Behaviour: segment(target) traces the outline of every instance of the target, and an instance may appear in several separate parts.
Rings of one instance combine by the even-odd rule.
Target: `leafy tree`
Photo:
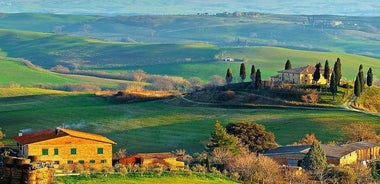
[[[363,66],[361,64],[359,67],[359,71],[358,75],[359,75],[360,88],[360,92],[361,94],[364,89],[365,87],[365,82],[363,70]]]
[[[333,95],[333,100],[337,92],[337,86],[336,75],[334,71],[331,75],[330,86],[330,90]]]
[[[286,70],[292,69],[291,63],[289,59],[286,61],[285,67],[285,71]]]
[[[314,133],[310,134],[305,134],[305,137],[304,137],[300,140],[299,141],[294,143],[294,145],[310,145],[315,141],[317,141],[317,139]]]
[[[358,142],[362,141],[375,142],[379,142],[380,140],[380,136],[378,136],[373,128],[362,122],[358,123],[353,123],[347,126],[342,129],[342,133],[344,134],[346,138],[344,139],[348,142]]]
[[[255,79],[256,75],[255,77],[256,73],[256,70],[254,65],[252,64],[250,77],[253,83],[255,82]]]
[[[226,78],[226,82],[228,85],[231,84],[233,78],[232,74],[232,70],[229,68],[227,69]]]
[[[257,69],[256,75],[255,78],[255,89],[260,89],[262,84],[261,76],[261,72],[260,69]]]
[[[240,74],[241,82],[245,82],[244,81],[246,78],[246,71],[245,64],[243,63],[241,63],[240,70]]]
[[[313,74],[313,80],[315,81],[316,85],[319,80],[321,75],[320,74],[321,63],[319,63],[315,65],[315,72]]]
[[[324,77],[327,81],[328,83],[330,79],[330,69],[328,60],[326,60],[325,63],[324,67],[324,71],[323,75]]]
[[[238,153],[240,152],[240,148],[238,145],[238,138],[233,136],[233,135],[228,134],[225,128],[221,125],[220,121],[216,121],[214,124],[214,130],[211,134],[210,141],[206,146],[206,151],[211,154],[216,148],[224,148],[232,152],[233,153]]]
[[[367,72],[367,86],[370,87],[373,85],[373,77],[372,68],[369,68]]]
[[[340,58],[337,58],[337,60],[334,65],[334,69],[333,72],[335,73],[336,81],[337,86],[339,86],[342,75],[341,68],[341,63]]]
[[[361,90],[361,85],[359,75],[357,75],[354,83],[354,93],[356,97],[359,97],[361,94],[362,88]]]
[[[239,138],[242,143],[247,146],[248,146],[249,150],[253,152],[260,152],[273,148],[277,147],[278,145],[275,141],[275,137],[273,133],[272,132],[268,132],[266,131],[264,126],[263,125],[252,122],[240,122],[238,123],[229,123],[226,127],[227,133],[233,135],[238,138]]]
[[[314,141],[312,144],[310,149],[304,158],[302,164],[303,162],[303,168],[308,171],[309,171],[314,175],[318,176],[320,180],[322,179],[321,176],[321,174],[327,166],[327,159],[325,154],[319,142],[318,141]]]

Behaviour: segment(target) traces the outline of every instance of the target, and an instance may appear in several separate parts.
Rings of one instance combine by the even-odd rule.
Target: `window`
[[[90,160],[91,165],[92,164],[95,164],[95,160]]]
[[[54,155],[58,155],[59,152],[57,148],[55,148],[54,151]]]
[[[54,161],[54,164],[59,165],[61,163],[58,161]]]
[[[73,161],[72,160],[68,160],[67,163],[68,164],[73,164]]]
[[[97,148],[97,154],[103,154],[103,148]]]
[[[48,155],[48,149],[42,149],[42,155]]]
[[[80,160],[78,161],[80,164],[84,164],[84,160]]]
[[[106,163],[106,160],[101,160],[101,163],[104,164]]]
[[[77,152],[76,148],[71,148],[71,152],[70,150],[71,155],[75,155]]]

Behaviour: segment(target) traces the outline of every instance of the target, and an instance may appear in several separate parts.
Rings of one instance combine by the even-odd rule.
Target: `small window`
[[[77,152],[76,148],[71,148],[71,153],[70,151],[71,155],[73,155],[77,154]]]
[[[90,164],[95,164],[95,160],[90,160]]]
[[[72,160],[68,160],[67,163],[68,164],[73,164],[73,161]]]
[[[103,148],[97,148],[97,154],[103,154]]]
[[[61,163],[58,161],[54,161],[54,164],[59,165]]]
[[[58,155],[59,153],[58,149],[56,147],[54,150],[54,155]]]
[[[106,160],[101,160],[101,163],[104,164],[106,163]]]
[[[84,160],[79,160],[78,163],[83,164],[84,164]]]
[[[42,149],[42,155],[48,155],[48,149]]]

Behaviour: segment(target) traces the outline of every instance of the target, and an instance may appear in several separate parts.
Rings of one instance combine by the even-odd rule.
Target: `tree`
[[[333,100],[337,92],[337,84],[336,75],[334,71],[331,75],[330,86],[330,90],[333,96]]]
[[[0,128],[0,140],[2,140],[5,136],[5,135],[2,130],[2,128]],[[0,143],[0,147],[3,147],[4,145],[1,141]]]
[[[260,89],[262,84],[261,76],[261,72],[260,69],[257,69],[256,75],[255,78],[255,89]]]
[[[216,121],[214,124],[214,130],[211,134],[210,138],[210,142],[206,145],[206,151],[211,154],[216,148],[224,148],[232,152],[232,153],[236,153],[240,152],[240,148],[238,145],[238,138],[231,135],[227,133],[225,128],[221,125],[220,121]]]
[[[244,81],[246,78],[246,71],[245,64],[243,63],[241,63],[240,70],[240,74],[241,82],[245,82]]]
[[[233,135],[238,138],[244,145],[248,146],[248,147],[251,152],[260,152],[273,148],[277,147],[278,145],[275,141],[275,137],[273,133],[272,132],[268,132],[265,130],[265,126],[258,124],[254,122],[240,122],[238,123],[229,123],[226,127],[227,133]]]
[[[361,88],[360,80],[359,75],[357,75],[354,83],[354,93],[356,97],[359,97],[361,94],[362,89]]]
[[[256,76],[256,70],[254,65],[252,64],[251,70],[250,77],[252,81],[253,84],[255,81],[255,76],[256,78],[255,74]]]
[[[292,69],[291,63],[289,59],[286,61],[285,67],[285,71],[286,70]]]
[[[321,75],[320,76],[320,71],[321,63],[319,63],[315,65],[315,70],[313,74],[313,82],[314,80],[316,84],[317,84],[319,80]]]
[[[363,70],[363,66],[361,64],[359,67],[359,73],[358,73],[360,85],[360,94],[361,94],[365,87],[365,82]]]
[[[341,72],[341,63],[340,58],[337,58],[337,60],[334,65],[334,69],[333,72],[335,73],[336,85],[339,86],[342,75]]]
[[[118,160],[127,156],[127,152],[126,149],[120,149],[112,155],[112,158],[116,160]]]
[[[304,158],[302,163],[305,170],[309,171],[314,175],[318,177],[318,179],[322,180],[322,174],[324,170],[327,166],[327,159],[325,154],[319,142],[318,141],[314,141],[311,146],[311,147],[308,152]]]
[[[373,77],[372,68],[369,68],[367,74],[367,86],[370,87],[372,86],[373,82]]]
[[[373,128],[362,122],[358,123],[353,123],[345,127],[343,127],[342,132],[345,136],[346,138],[344,139],[348,142],[358,142],[363,141],[374,142],[378,142],[380,141],[380,137],[378,136]]]
[[[310,145],[315,141],[317,141],[317,139],[314,133],[310,134],[305,134],[305,137],[300,140],[299,141],[294,143],[294,145]]]
[[[231,84],[233,78],[232,74],[232,70],[229,68],[228,67],[227,71],[225,79],[226,79],[226,82],[228,85]]]
[[[330,69],[328,60],[326,60],[325,63],[324,67],[324,71],[323,75],[327,82],[329,82],[330,78]]]

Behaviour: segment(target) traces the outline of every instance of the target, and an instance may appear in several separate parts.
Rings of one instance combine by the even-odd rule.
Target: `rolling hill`
[[[379,39],[380,22],[378,17],[359,17],[316,15],[283,15],[256,13],[239,16],[232,14],[223,14],[216,16],[193,15],[141,16],[103,16],[39,14],[24,13],[20,14],[0,14],[0,27],[4,29],[13,29],[29,31],[46,32],[61,34],[77,35],[111,41],[119,41],[133,43],[185,43],[200,42],[209,43],[220,46],[274,46],[319,51],[333,51],[364,55],[380,58]]]
[[[205,81],[214,75],[224,76],[227,68],[230,67],[234,71],[236,82],[238,78],[237,74],[241,62],[226,62],[214,60],[216,56],[232,57],[238,59],[244,59],[249,72],[251,63],[262,70],[263,79],[268,79],[279,71],[283,69],[285,61],[290,59],[294,68],[309,65],[314,65],[320,61],[323,65],[326,58],[330,63],[331,68],[338,57],[342,60],[342,65],[343,77],[350,81],[355,77],[359,65],[363,64],[366,71],[370,66],[374,71],[375,76],[378,76],[376,71],[380,71],[379,60],[373,58],[356,55],[337,52],[327,52],[305,51],[281,48],[260,46],[250,47],[219,47],[215,45],[203,43],[163,44],[134,44],[118,42],[110,42],[97,40],[84,37],[63,35],[48,33],[33,32],[9,30],[0,30],[0,46],[3,52],[13,57],[19,57],[29,59],[32,63],[47,69],[49,69],[57,65],[64,65],[71,69],[80,69],[113,72],[127,72],[133,70],[141,69],[151,74],[179,76],[187,78],[194,77],[199,77]]]

